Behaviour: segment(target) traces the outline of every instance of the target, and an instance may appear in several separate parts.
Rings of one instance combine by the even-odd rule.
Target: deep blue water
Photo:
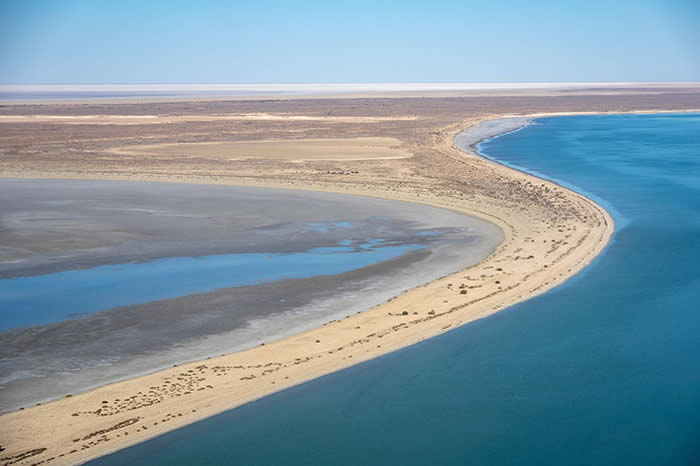
[[[614,207],[619,228],[607,250],[583,272],[552,291],[477,322],[397,352],[293,388],[93,462],[104,465],[129,464],[362,465],[695,465],[700,464],[700,219],[700,115],[625,115],[548,118],[519,131],[484,143],[480,150],[501,161],[527,168],[579,187]]]
[[[223,288],[269,282],[285,279],[337,274],[395,258],[408,251],[420,248],[416,245],[382,245],[380,240],[369,240],[355,247],[344,241],[336,247],[317,248],[293,253],[258,253],[213,255],[197,257],[176,257],[147,262],[102,266],[86,269],[0,280],[0,331],[5,329],[50,323],[68,319],[77,315],[115,307],[171,298]],[[313,228],[329,228],[320,224]]]

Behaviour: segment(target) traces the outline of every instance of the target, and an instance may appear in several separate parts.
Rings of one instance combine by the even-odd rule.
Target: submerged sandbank
[[[481,122],[457,134],[454,139],[457,147],[466,152],[476,153],[476,147],[480,142],[493,137],[502,135],[519,129],[529,124],[531,119],[527,117],[505,117],[490,119]]]

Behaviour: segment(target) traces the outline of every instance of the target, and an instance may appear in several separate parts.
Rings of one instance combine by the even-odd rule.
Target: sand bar
[[[154,374],[109,385],[87,393],[3,416],[11,431],[1,432],[14,448],[30,450],[44,448],[63,463],[81,461],[242,404],[281,389],[422,340],[496,311],[512,303],[545,291],[588,263],[605,245],[613,229],[612,221],[603,210],[584,198],[557,187],[531,182],[533,194],[546,189],[557,191],[565,217],[547,222],[532,222],[530,216],[521,220],[464,209],[457,200],[426,196],[421,202],[478,215],[500,225],[507,238],[489,259],[466,271],[413,290],[383,305],[307,332],[245,351],[168,369]],[[507,168],[490,166],[494,176],[506,176]],[[514,172],[507,175],[520,177],[515,183],[527,183],[528,176]],[[52,430],[57,421],[64,427],[50,435],[48,429]],[[414,196],[398,195],[394,198],[418,201]],[[536,243],[535,239],[547,238],[547,242]],[[457,151],[451,144],[444,149]]]

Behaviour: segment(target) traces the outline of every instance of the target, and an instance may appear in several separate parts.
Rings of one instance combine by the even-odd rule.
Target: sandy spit
[[[75,464],[115,451],[289,387],[410,345],[494,313],[504,308],[542,293],[560,284],[591,262],[606,246],[614,230],[614,223],[606,211],[585,197],[557,185],[461,151],[454,143],[455,135],[465,128],[476,127],[487,118],[473,118],[436,131],[430,145],[456,163],[476,171],[491,183],[503,186],[502,197],[466,196],[458,190],[437,189],[419,191],[400,186],[389,191],[318,183],[295,182],[294,188],[357,194],[415,202],[453,210],[492,222],[502,229],[505,240],[487,259],[467,269],[408,291],[386,303],[297,335],[247,350],[172,368],[0,416],[0,461],[9,464]],[[277,186],[281,184],[249,181],[248,184]],[[517,191],[517,201],[508,194]]]

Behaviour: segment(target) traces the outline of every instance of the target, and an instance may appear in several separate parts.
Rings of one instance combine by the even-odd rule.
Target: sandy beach
[[[499,226],[505,238],[488,258],[469,268],[407,291],[380,305],[302,333],[243,351],[175,367],[0,416],[0,460],[8,464],[70,464],[83,462],[300,383],[424,340],[550,290],[583,268],[605,248],[615,228],[606,210],[580,195],[555,184],[494,163],[460,149],[454,141],[458,134],[462,148],[525,124],[530,116],[579,112],[610,112],[690,110],[700,107],[700,93],[686,89],[673,93],[601,95],[395,99],[368,99],[262,102],[253,101],[137,106],[96,103],[77,107],[27,105],[2,108],[0,175],[8,177],[152,180],[279,187],[351,194],[412,202],[469,214]],[[36,122],[20,121],[22,115],[109,115],[188,113],[285,114],[314,117],[308,119],[252,119],[125,125],[66,125],[41,119]],[[333,148],[345,144],[333,159],[315,156],[309,159],[278,150],[279,141],[330,140]],[[246,143],[246,150],[256,152],[256,157],[208,155],[203,151],[191,152],[192,144],[216,143],[223,153],[241,141],[276,141],[274,158],[264,156],[265,144]],[[367,138],[381,138],[381,150],[392,155],[380,158],[368,157]],[[332,121],[322,119],[331,106],[335,116],[385,119]],[[167,152],[157,150],[167,144]]]

